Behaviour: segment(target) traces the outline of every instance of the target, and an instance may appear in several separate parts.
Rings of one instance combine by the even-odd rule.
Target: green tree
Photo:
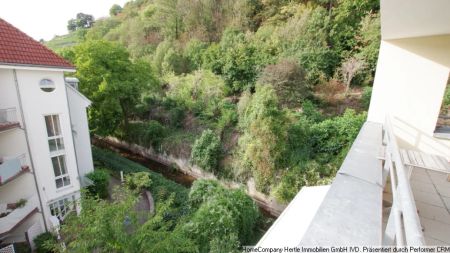
[[[190,201],[202,204],[194,214],[191,220],[186,224],[184,228],[198,244],[201,252],[229,252],[227,251],[218,251],[220,246],[225,242],[230,243],[225,249],[235,252],[239,244],[246,245],[251,242],[254,236],[255,227],[260,216],[258,208],[250,197],[242,190],[227,190],[213,182],[206,180],[206,182],[200,182],[191,190],[190,197]],[[200,197],[199,193],[209,194],[206,196]]]
[[[79,29],[91,28],[93,26],[94,22],[94,17],[91,15],[82,13],[78,13],[75,19],[71,19],[68,21],[68,25],[67,27],[70,33],[71,32],[72,32]]]
[[[160,28],[165,37],[171,39],[178,39],[182,32],[183,28],[183,18],[182,13],[179,9],[178,4],[178,0],[155,0],[155,5],[156,9],[154,13],[153,17],[156,23]]]
[[[256,84],[256,91],[253,95],[246,103],[246,105],[240,105],[240,114],[239,125],[243,133],[239,141],[239,147],[241,156],[238,158],[240,162],[239,166],[252,172],[256,180],[257,186],[260,190],[267,191],[271,181],[273,180],[276,170],[285,164],[285,152],[287,133],[286,128],[287,118],[285,112],[279,108],[278,100],[274,90],[271,86]],[[241,98],[242,103],[245,103],[246,98]]]
[[[120,5],[116,4],[114,4],[110,9],[109,14],[110,12],[110,16],[115,16],[122,12],[122,7]]]
[[[129,119],[141,95],[144,90],[153,89],[157,86],[156,80],[152,75],[150,68],[146,63],[140,61],[136,62],[130,61],[128,53],[125,48],[115,43],[103,41],[88,41],[75,47],[75,64],[77,68],[76,76],[80,79],[80,90],[93,101],[93,108],[90,112],[90,124],[94,132],[101,134],[112,134],[122,122],[124,128],[127,129]]]
[[[155,215],[147,219],[144,223],[140,223],[138,217],[142,217],[143,214],[135,210],[135,205],[138,199],[138,196],[125,189],[116,190],[112,203],[105,201],[83,196],[81,202],[83,207],[79,216],[69,216],[61,227],[61,232],[63,236],[68,252],[125,252],[129,253],[148,252],[157,252],[166,253],[177,252],[181,253],[192,252],[197,252],[197,247],[179,230],[172,230],[173,222],[165,220],[165,214],[170,211],[173,200],[170,199],[166,202],[160,204]],[[54,245],[58,248],[60,245]]]
[[[371,12],[379,9],[379,0],[363,0],[359,1],[351,0],[338,0],[336,6],[333,11],[332,19],[332,27],[330,33],[331,42],[334,49],[342,57],[348,57],[342,54],[346,51],[352,51],[357,45],[357,37],[356,37],[360,23],[364,16]]]
[[[358,41],[360,52],[356,55],[364,59],[367,63],[367,69],[372,76],[375,72],[379,50],[381,38],[381,32],[380,15],[376,13],[369,13],[362,19],[360,29],[360,36],[358,36]]]
[[[197,139],[192,147],[191,160],[192,163],[197,165],[201,168],[208,171],[215,171],[217,170],[221,152],[221,144],[220,140],[212,130],[205,130],[202,134],[199,139]]]

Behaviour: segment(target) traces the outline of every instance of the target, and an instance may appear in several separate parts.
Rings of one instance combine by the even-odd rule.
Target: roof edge
[[[14,69],[33,70],[41,70],[56,71],[75,72],[76,72],[76,68],[74,67],[51,66],[47,65],[40,65],[26,64],[10,63],[0,62],[0,69]]]

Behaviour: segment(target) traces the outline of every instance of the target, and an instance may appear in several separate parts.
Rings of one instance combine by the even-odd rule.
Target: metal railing
[[[3,123],[7,123],[18,122],[17,115],[17,111],[15,107],[12,108],[0,109],[0,124]]]
[[[7,246],[0,249],[0,253],[15,253],[15,249],[13,244],[11,244]]]
[[[396,244],[398,246],[421,246],[425,245],[425,240],[416,207],[408,176],[400,154],[399,149],[390,117],[387,115],[384,127],[384,143],[386,144],[385,153],[384,172],[389,173],[393,199],[391,209],[385,231],[384,232],[383,244],[390,245]]]

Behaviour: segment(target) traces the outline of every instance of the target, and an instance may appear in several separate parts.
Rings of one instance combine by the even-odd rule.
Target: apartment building
[[[64,73],[76,72],[74,66],[4,20],[0,19],[0,244],[25,241],[32,243],[32,238],[45,230],[50,230],[59,220],[63,220],[70,211],[79,209],[75,201],[80,198],[80,189],[86,184],[85,175],[93,170],[93,166],[86,110],[91,102],[77,90],[78,84],[75,78],[65,79]]]

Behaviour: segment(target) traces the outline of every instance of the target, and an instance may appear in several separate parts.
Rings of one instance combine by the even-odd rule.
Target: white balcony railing
[[[409,181],[409,177],[401,158],[399,149],[393,129],[391,121],[388,115],[384,127],[384,132],[385,154],[384,172],[390,176],[390,182],[392,189],[393,200],[391,209],[385,231],[384,232],[383,244],[388,245],[407,246],[421,246],[425,245],[425,241],[416,207],[415,202]]]
[[[20,125],[20,124],[17,117],[17,112],[16,108],[7,108],[5,109],[0,109],[0,131],[11,129],[15,127],[21,126]]]
[[[11,158],[1,158],[0,156],[0,185],[4,184],[14,178],[14,177],[27,170],[28,168],[25,164],[26,159],[25,158],[25,154],[24,154]]]
[[[16,108],[13,107],[13,108],[0,109],[0,124],[5,123],[7,123],[18,122],[17,117],[17,113]]]

